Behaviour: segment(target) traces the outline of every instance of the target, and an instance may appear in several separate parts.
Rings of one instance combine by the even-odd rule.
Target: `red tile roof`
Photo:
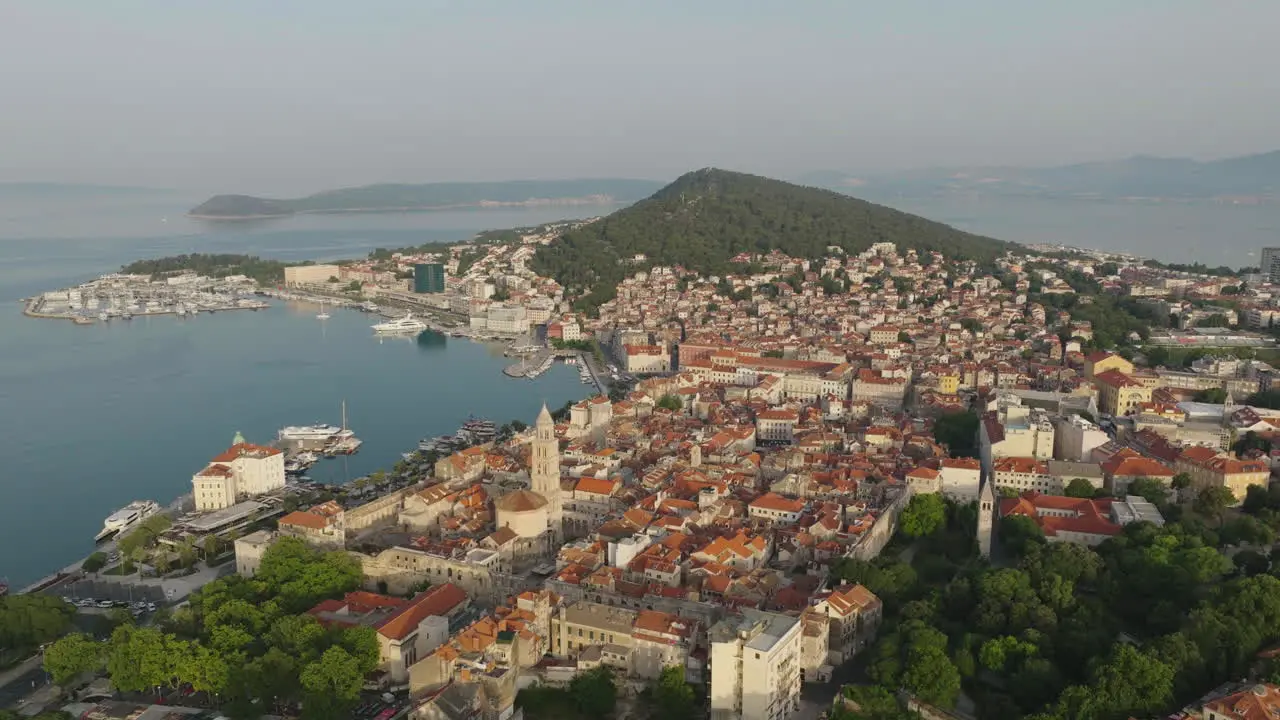
[[[378,633],[391,640],[402,640],[414,631],[423,620],[430,616],[445,616],[453,609],[467,600],[465,592],[459,587],[451,583],[445,583],[431,588],[415,597],[405,606],[377,626]]]

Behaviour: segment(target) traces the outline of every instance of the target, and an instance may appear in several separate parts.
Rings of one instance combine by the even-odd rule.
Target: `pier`
[[[147,276],[110,274],[77,286],[43,293],[25,300],[23,314],[32,318],[70,320],[76,324],[88,325],[117,319],[126,320],[142,316],[164,315],[195,316],[202,312],[210,313],[231,310],[255,310],[267,308],[269,304],[254,296],[254,283],[246,279],[218,279],[187,275],[176,276],[163,281],[155,281]]]

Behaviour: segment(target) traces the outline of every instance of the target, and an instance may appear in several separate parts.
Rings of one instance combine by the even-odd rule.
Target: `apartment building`
[[[998,457],[993,462],[993,479],[998,490],[1009,490],[1018,493],[1033,491],[1049,495],[1060,495],[1064,492],[1061,480],[1051,474],[1047,464],[1034,458],[1026,457]]]
[[[1231,490],[1237,503],[1242,503],[1251,484],[1266,488],[1270,478],[1270,466],[1265,460],[1241,460],[1225,453],[1220,453],[1205,447],[1190,447],[1181,451],[1174,463],[1176,472],[1186,473],[1191,477],[1192,487],[1198,490],[1208,487],[1224,487]]]
[[[1099,393],[1099,407],[1102,412],[1118,416],[1128,415],[1138,410],[1141,405],[1151,401],[1152,389],[1130,376],[1117,370],[1109,370],[1093,377],[1093,382]]]
[[[715,719],[768,720],[781,720],[790,716],[798,710],[801,681],[801,624],[798,618],[746,608],[741,613],[723,619],[709,630],[711,679],[710,686],[711,717]]]

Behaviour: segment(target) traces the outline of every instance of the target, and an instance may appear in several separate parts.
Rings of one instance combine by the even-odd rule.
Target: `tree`
[[[925,702],[945,708],[953,707],[960,691],[960,674],[944,649],[936,647],[911,648],[907,655],[905,670],[902,679],[902,686]]]
[[[359,696],[363,681],[359,660],[340,647],[335,646],[326,650],[319,660],[305,665],[300,675],[300,684],[305,693],[304,708],[306,717],[323,718],[335,718],[346,717],[346,710]]]
[[[947,508],[944,500],[939,494],[933,493],[913,495],[906,508],[902,511],[899,521],[899,528],[906,536],[916,538],[932,535],[946,526],[946,516]]]
[[[1141,477],[1132,481],[1128,487],[1127,494],[1142,497],[1153,504],[1162,505],[1167,504],[1169,497],[1169,487],[1159,479],[1148,477]]]
[[[341,630],[339,640],[340,645],[350,653],[359,664],[363,676],[373,672],[379,666],[381,652],[377,633],[372,627],[358,626]]]
[[[687,683],[683,666],[677,665],[664,667],[657,682],[650,688],[657,716],[666,720],[691,720],[700,714],[693,688]]]
[[[1001,544],[1016,555],[1022,555],[1030,543],[1044,542],[1044,532],[1033,519],[1022,515],[1010,515],[1001,519],[999,527],[999,537]]]
[[[12,648],[24,652],[35,649],[39,644],[53,640],[69,630],[74,612],[73,606],[57,597],[40,593],[13,595],[0,595],[0,648],[7,649]]]
[[[205,559],[208,560],[215,558],[221,551],[221,539],[212,533],[204,538],[202,544],[202,548]]]
[[[1096,489],[1090,481],[1084,478],[1074,478],[1069,482],[1064,491],[1064,494],[1069,497],[1080,498],[1094,498]]]
[[[318,658],[323,649],[325,630],[315,618],[309,615],[289,615],[280,618],[273,624],[267,636],[268,644],[289,656],[303,662],[310,662]]]
[[[170,684],[177,675],[177,662],[181,656],[180,643],[173,637],[153,628],[138,628],[131,625],[121,625],[114,630],[110,642],[110,648],[106,662],[106,668],[113,687],[123,692],[140,692],[156,687]]]
[[[936,441],[946,446],[953,457],[976,457],[979,419],[973,412],[963,411],[942,414],[935,422],[933,428],[933,434]]]
[[[1234,566],[1243,574],[1249,576],[1258,575],[1267,572],[1271,564],[1269,557],[1260,552],[1250,549],[1246,549],[1235,554],[1232,559]]]
[[[1204,487],[1196,497],[1194,504],[1196,511],[1202,515],[1215,517],[1221,525],[1221,514],[1224,509],[1235,502],[1234,493],[1228,488],[1220,486]]]
[[[663,395],[656,404],[657,407],[676,412],[680,411],[683,406],[682,400],[676,395],[668,393]]]
[[[262,657],[252,660],[245,666],[244,675],[249,696],[266,701],[273,701],[277,703],[289,703],[299,698],[301,691],[298,662],[292,657],[278,648],[271,648]]]
[[[71,633],[55,641],[45,649],[43,656],[43,667],[50,674],[55,684],[62,685],[82,674],[96,670],[102,666],[104,649],[102,644],[81,633]]]
[[[1182,490],[1188,488],[1192,483],[1192,477],[1187,473],[1183,472],[1174,475],[1171,482],[1171,487],[1175,490]]]
[[[81,568],[86,572],[91,573],[96,573],[105,567],[108,561],[108,556],[100,550],[89,555],[82,564]]]
[[[841,696],[837,697],[829,716],[829,720],[901,720],[910,717],[902,707],[894,693],[885,688],[877,686],[858,685],[845,687]]]
[[[585,717],[602,718],[612,714],[617,700],[617,690],[611,669],[605,665],[576,675],[570,683],[569,691],[576,700],[580,711]]]

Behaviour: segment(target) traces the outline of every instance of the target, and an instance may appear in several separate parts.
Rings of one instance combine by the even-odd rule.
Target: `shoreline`
[[[561,200],[531,201],[483,201],[476,203],[465,203],[431,206],[409,206],[399,207],[310,209],[268,214],[232,215],[211,215],[189,212],[185,215],[192,219],[210,221],[240,221],[287,218],[302,215],[317,215],[426,213],[452,210],[518,208],[567,207],[593,206],[598,207],[616,207],[627,202],[614,199],[606,201],[568,198]]]

